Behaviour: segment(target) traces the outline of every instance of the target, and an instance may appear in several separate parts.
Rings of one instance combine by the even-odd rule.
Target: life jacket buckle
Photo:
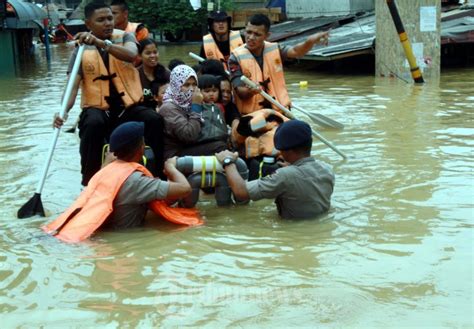
[[[118,74],[114,73],[110,75],[103,75],[103,74],[93,79],[93,83],[94,82],[98,80],[104,81],[111,80],[116,77],[118,76],[116,75]]]

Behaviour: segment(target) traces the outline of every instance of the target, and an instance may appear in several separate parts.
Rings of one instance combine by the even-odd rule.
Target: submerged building
[[[39,7],[31,3],[21,0],[0,0],[0,43],[3,47],[0,47],[0,74],[6,72],[11,72],[14,68],[18,60],[31,54],[34,50],[33,41],[33,37],[42,28],[43,20],[47,18],[46,13]]]

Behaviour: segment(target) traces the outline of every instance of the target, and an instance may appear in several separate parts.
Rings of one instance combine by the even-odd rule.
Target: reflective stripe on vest
[[[221,61],[224,65],[226,70],[228,70],[227,60],[221,52],[218,47],[211,33],[209,33],[203,37],[203,43],[205,54],[207,59],[217,59]],[[243,45],[243,41],[241,35],[239,31],[230,31],[229,36],[229,42],[230,52],[238,48]]]
[[[143,95],[138,70],[134,67],[133,63],[122,61],[109,54],[109,72],[107,69],[96,47],[94,46],[86,46],[82,59],[82,70],[83,74],[82,83],[82,87],[81,108],[87,108],[91,107],[106,110],[110,107],[105,99],[110,95],[109,84],[111,78],[126,108],[139,102]],[[119,30],[115,30],[111,39],[114,44],[123,45],[123,37],[124,31]]]
[[[291,103],[286,86],[283,70],[283,64],[281,60],[280,51],[277,43],[273,43],[265,42],[263,54],[263,72],[254,57],[244,45],[233,51],[233,53],[240,65],[242,73],[251,80],[258,83],[268,81],[268,89],[264,90],[284,106],[288,107]],[[240,113],[245,114],[251,113],[264,107],[261,103],[265,100],[259,93],[248,99],[241,99],[235,93],[235,102]],[[278,110],[275,106],[273,107]]]

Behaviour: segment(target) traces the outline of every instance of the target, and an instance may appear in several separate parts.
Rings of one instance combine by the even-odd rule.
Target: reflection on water
[[[54,112],[59,111],[59,101],[64,88],[68,48],[57,46],[53,50],[53,60],[49,71],[40,52],[15,78],[0,76],[0,181],[2,238],[0,242],[0,310],[4,327],[65,325],[79,323],[83,326],[138,327],[191,325],[216,327],[303,326],[325,325],[330,327],[363,326],[420,326],[471,327],[473,302],[472,268],[473,206],[473,69],[444,71],[439,85],[413,86],[398,80],[384,80],[366,76],[346,76],[322,74],[299,66],[287,72],[289,91],[295,102],[309,111],[316,111],[346,124],[343,132],[312,125],[350,157],[345,161],[319,141],[314,141],[314,156],[332,165],[337,176],[331,211],[317,221],[280,221],[271,201],[260,201],[244,207],[216,208],[213,196],[205,198],[198,204],[207,221],[204,227],[176,231],[167,224],[152,222],[147,227],[121,232],[105,232],[80,245],[65,245],[43,235],[38,227],[61,212],[80,192],[78,135],[61,133],[42,196],[48,218],[16,219],[16,212],[33,194],[52,135],[51,120]],[[161,47],[160,56],[164,63],[173,58],[181,58],[194,65],[187,52],[197,52],[199,46]],[[72,125],[79,111],[77,105],[67,125]],[[300,90],[299,81],[308,81],[308,88]]]

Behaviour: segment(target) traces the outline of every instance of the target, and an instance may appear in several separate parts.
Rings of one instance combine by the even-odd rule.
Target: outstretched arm
[[[329,38],[329,31],[324,32],[319,32],[309,36],[305,41],[296,45],[292,47],[288,50],[287,55],[290,58],[299,58],[303,56],[312,49],[315,44],[320,44],[327,45]]]

